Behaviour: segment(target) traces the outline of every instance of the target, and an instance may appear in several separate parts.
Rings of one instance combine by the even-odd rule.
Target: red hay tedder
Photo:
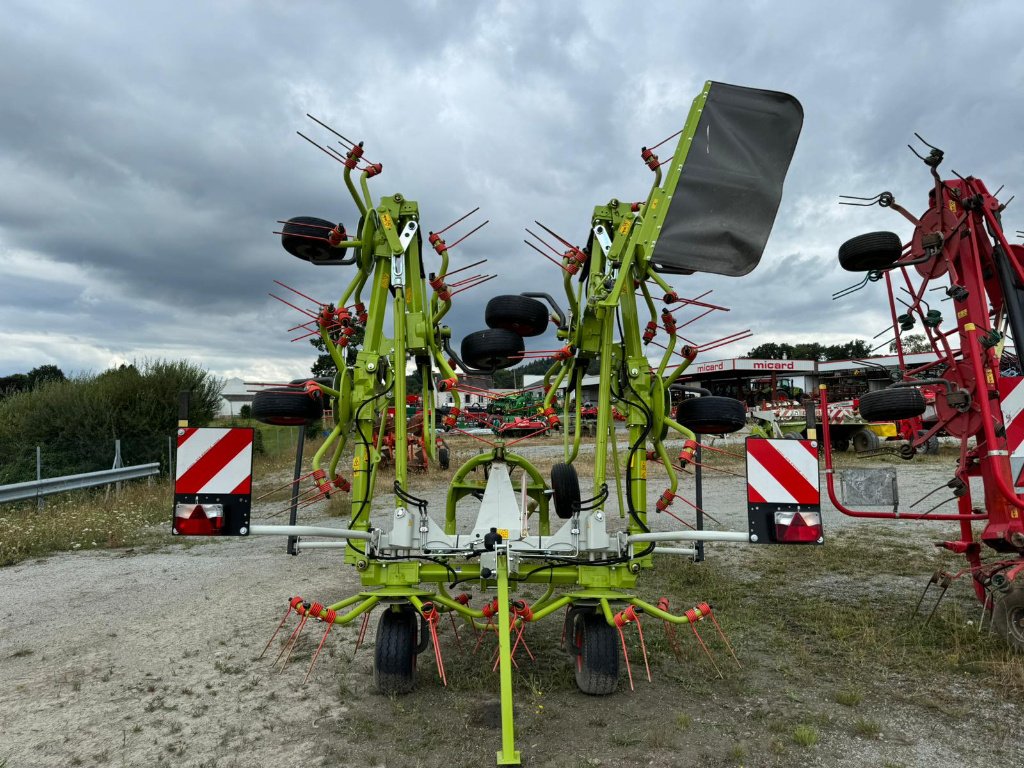
[[[959,537],[936,544],[966,558],[968,566],[957,573],[936,573],[930,581],[944,591],[955,578],[970,576],[978,599],[992,615],[992,628],[1017,650],[1024,650],[1024,417],[1018,418],[1024,399],[1024,377],[1000,370],[1006,341],[1024,339],[1024,247],[1007,242],[1000,216],[1005,207],[980,179],[969,176],[943,180],[938,171],[944,152],[930,145],[928,156],[918,155],[929,168],[934,182],[925,212],[918,218],[899,205],[889,191],[870,198],[846,198],[845,204],[885,207],[897,212],[914,225],[913,237],[906,245],[894,232],[872,232],[849,240],[839,249],[839,262],[845,270],[865,273],[864,280],[832,297],[844,296],[872,282],[885,281],[900,364],[897,379],[890,387],[861,397],[860,412],[869,421],[911,419],[921,416],[926,407],[924,388],[934,392],[935,421],[912,437],[911,450],[923,448],[940,432],[960,439],[959,456],[951,480],[943,487],[951,496],[925,511],[857,511],[842,505],[835,492],[831,450],[826,450],[826,473],[829,496],[842,513],[857,517],[958,522]],[[937,358],[917,368],[907,365],[899,338],[919,323]],[[933,511],[955,500],[956,513]],[[824,421],[824,445],[829,447],[828,421]],[[826,407],[828,393],[822,389],[822,408]],[[940,311],[937,298],[949,305]]]

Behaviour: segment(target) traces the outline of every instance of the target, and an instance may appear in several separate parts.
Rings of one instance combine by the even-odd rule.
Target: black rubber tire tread
[[[866,421],[875,422],[897,421],[918,416],[924,413],[926,406],[924,397],[920,390],[915,387],[899,387],[870,392],[862,395],[859,400],[859,408],[860,414]]]
[[[415,686],[416,626],[416,613],[409,607],[404,605],[401,611],[395,611],[390,609],[385,610],[381,617],[378,625],[374,651],[373,674],[374,685],[381,694],[388,695],[405,694],[411,692]]]
[[[847,438],[832,438],[832,450],[835,452],[847,452],[850,446],[850,440]]]
[[[440,470],[448,470],[450,465],[450,452],[448,448],[442,446],[438,450],[438,462]]]
[[[471,333],[464,338],[461,345],[462,360],[470,367],[482,370],[490,370],[507,368],[521,362],[525,345],[521,336],[515,332],[504,329],[488,329]]]
[[[992,630],[1004,638],[1011,649],[1018,653],[1024,653],[1024,585],[1018,584],[1015,588],[997,597],[994,603],[992,618]]]
[[[581,643],[576,649],[581,658],[575,669],[575,677],[577,685],[581,692],[590,695],[606,695],[614,693],[618,686],[619,664],[619,640],[617,630],[608,624],[599,612],[576,613],[574,620],[574,642]]]
[[[573,465],[564,463],[557,463],[552,466],[551,477],[552,499],[556,515],[561,519],[570,519],[579,508],[581,499],[581,492],[577,473]]]
[[[255,393],[251,408],[253,418],[263,423],[280,426],[298,426],[311,424],[323,417],[323,397],[312,397],[304,390],[299,388],[283,387],[263,390]]]
[[[838,254],[839,263],[845,270],[853,272],[862,272],[889,268],[901,257],[903,245],[900,237],[893,232],[882,231],[868,233],[852,238],[841,245]]]
[[[541,335],[547,330],[550,318],[547,306],[536,299],[519,295],[500,295],[489,300],[485,309],[485,322],[489,328],[510,330],[522,337],[531,337]]]
[[[291,218],[283,227],[281,236],[282,246],[288,253],[301,259],[312,262],[339,259],[344,253],[330,245],[327,239],[329,233],[337,224],[317,217],[300,216]]]
[[[880,440],[877,434],[866,428],[864,428],[853,434],[851,440],[855,452],[860,453],[880,449]]]
[[[698,434],[723,434],[736,432],[746,424],[746,409],[742,402],[733,398],[716,396],[705,396],[694,398],[687,398],[680,402],[676,410],[676,422]]]

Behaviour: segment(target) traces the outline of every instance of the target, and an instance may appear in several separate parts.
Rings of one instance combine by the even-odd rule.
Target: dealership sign
[[[769,372],[815,372],[815,361],[807,360],[783,360],[739,358],[735,359],[703,362],[692,365],[688,373],[693,374],[703,374],[727,371],[750,372],[764,371]]]

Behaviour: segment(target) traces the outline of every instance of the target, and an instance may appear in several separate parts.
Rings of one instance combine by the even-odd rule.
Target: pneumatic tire
[[[873,422],[896,421],[922,415],[926,408],[925,399],[920,390],[914,387],[897,387],[867,393],[859,398],[859,410],[861,415],[866,421]]]
[[[335,223],[315,217],[301,216],[289,219],[282,229],[281,239],[283,248],[292,255],[309,262],[320,262],[338,259],[339,250],[330,245],[327,239],[329,233],[335,227]]]
[[[619,662],[618,635],[616,629],[608,624],[599,612],[581,612],[574,612],[573,629],[573,638],[576,661],[575,677],[577,685],[581,692],[590,695],[607,695],[615,692],[618,686]]]
[[[521,336],[513,331],[502,329],[489,329],[471,333],[464,338],[461,345],[461,353],[463,361],[472,368],[483,370],[492,370],[508,368],[518,363],[522,360],[525,345]]]
[[[733,398],[711,396],[684,399],[676,408],[676,422],[698,434],[728,434],[739,430],[746,424],[746,409],[742,402]]]
[[[547,307],[541,301],[520,295],[501,295],[490,299],[485,309],[485,322],[489,328],[510,330],[522,337],[530,337],[543,334],[547,328],[550,320]]]
[[[892,266],[902,255],[902,242],[896,233],[885,231],[862,234],[847,241],[839,248],[838,257],[841,266],[847,271],[858,272],[886,269]]]
[[[570,519],[579,509],[581,501],[580,487],[577,473],[573,465],[565,463],[556,463],[551,469],[551,478],[552,498],[556,515],[562,519]]]
[[[396,611],[389,608],[385,610],[379,622],[375,644],[373,670],[374,683],[379,692],[385,695],[405,694],[411,692],[415,685],[416,630],[417,616],[410,606],[403,606],[401,610]]]
[[[319,393],[313,397],[303,389],[286,387],[263,390],[255,393],[251,407],[253,418],[263,423],[279,426],[301,426],[310,424],[323,417],[323,403]]]

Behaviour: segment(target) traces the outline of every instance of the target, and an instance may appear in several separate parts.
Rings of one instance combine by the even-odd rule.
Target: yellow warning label
[[[392,219],[388,213],[383,213],[380,218],[382,225],[385,229],[393,229],[393,223]]]
[[[994,386],[995,384],[995,380],[993,372],[991,369],[986,369],[986,380],[989,385]]]
[[[626,219],[621,223],[619,230],[619,235],[627,235],[631,228],[633,221],[632,219]]]
[[[968,310],[967,309],[963,309],[957,312],[957,319],[961,319],[967,316],[968,312]]]
[[[504,541],[510,539],[510,534],[509,529],[502,528],[497,530],[497,533],[501,536]]]
[[[977,326],[973,323],[965,323],[964,326],[964,331],[968,332],[975,331]]]
[[[949,210],[954,213],[956,213],[958,209],[957,203],[953,200],[950,200],[948,203]]]
[[[659,200],[660,199],[656,198],[651,201],[650,207],[652,211],[657,209],[659,202]]]
[[[1018,519],[1019,517],[1019,512],[1020,511],[1015,508],[1010,511],[1010,517],[1013,519]]]
[[[358,472],[362,470],[363,463],[361,457],[357,455],[354,457],[352,465],[353,472]]]

